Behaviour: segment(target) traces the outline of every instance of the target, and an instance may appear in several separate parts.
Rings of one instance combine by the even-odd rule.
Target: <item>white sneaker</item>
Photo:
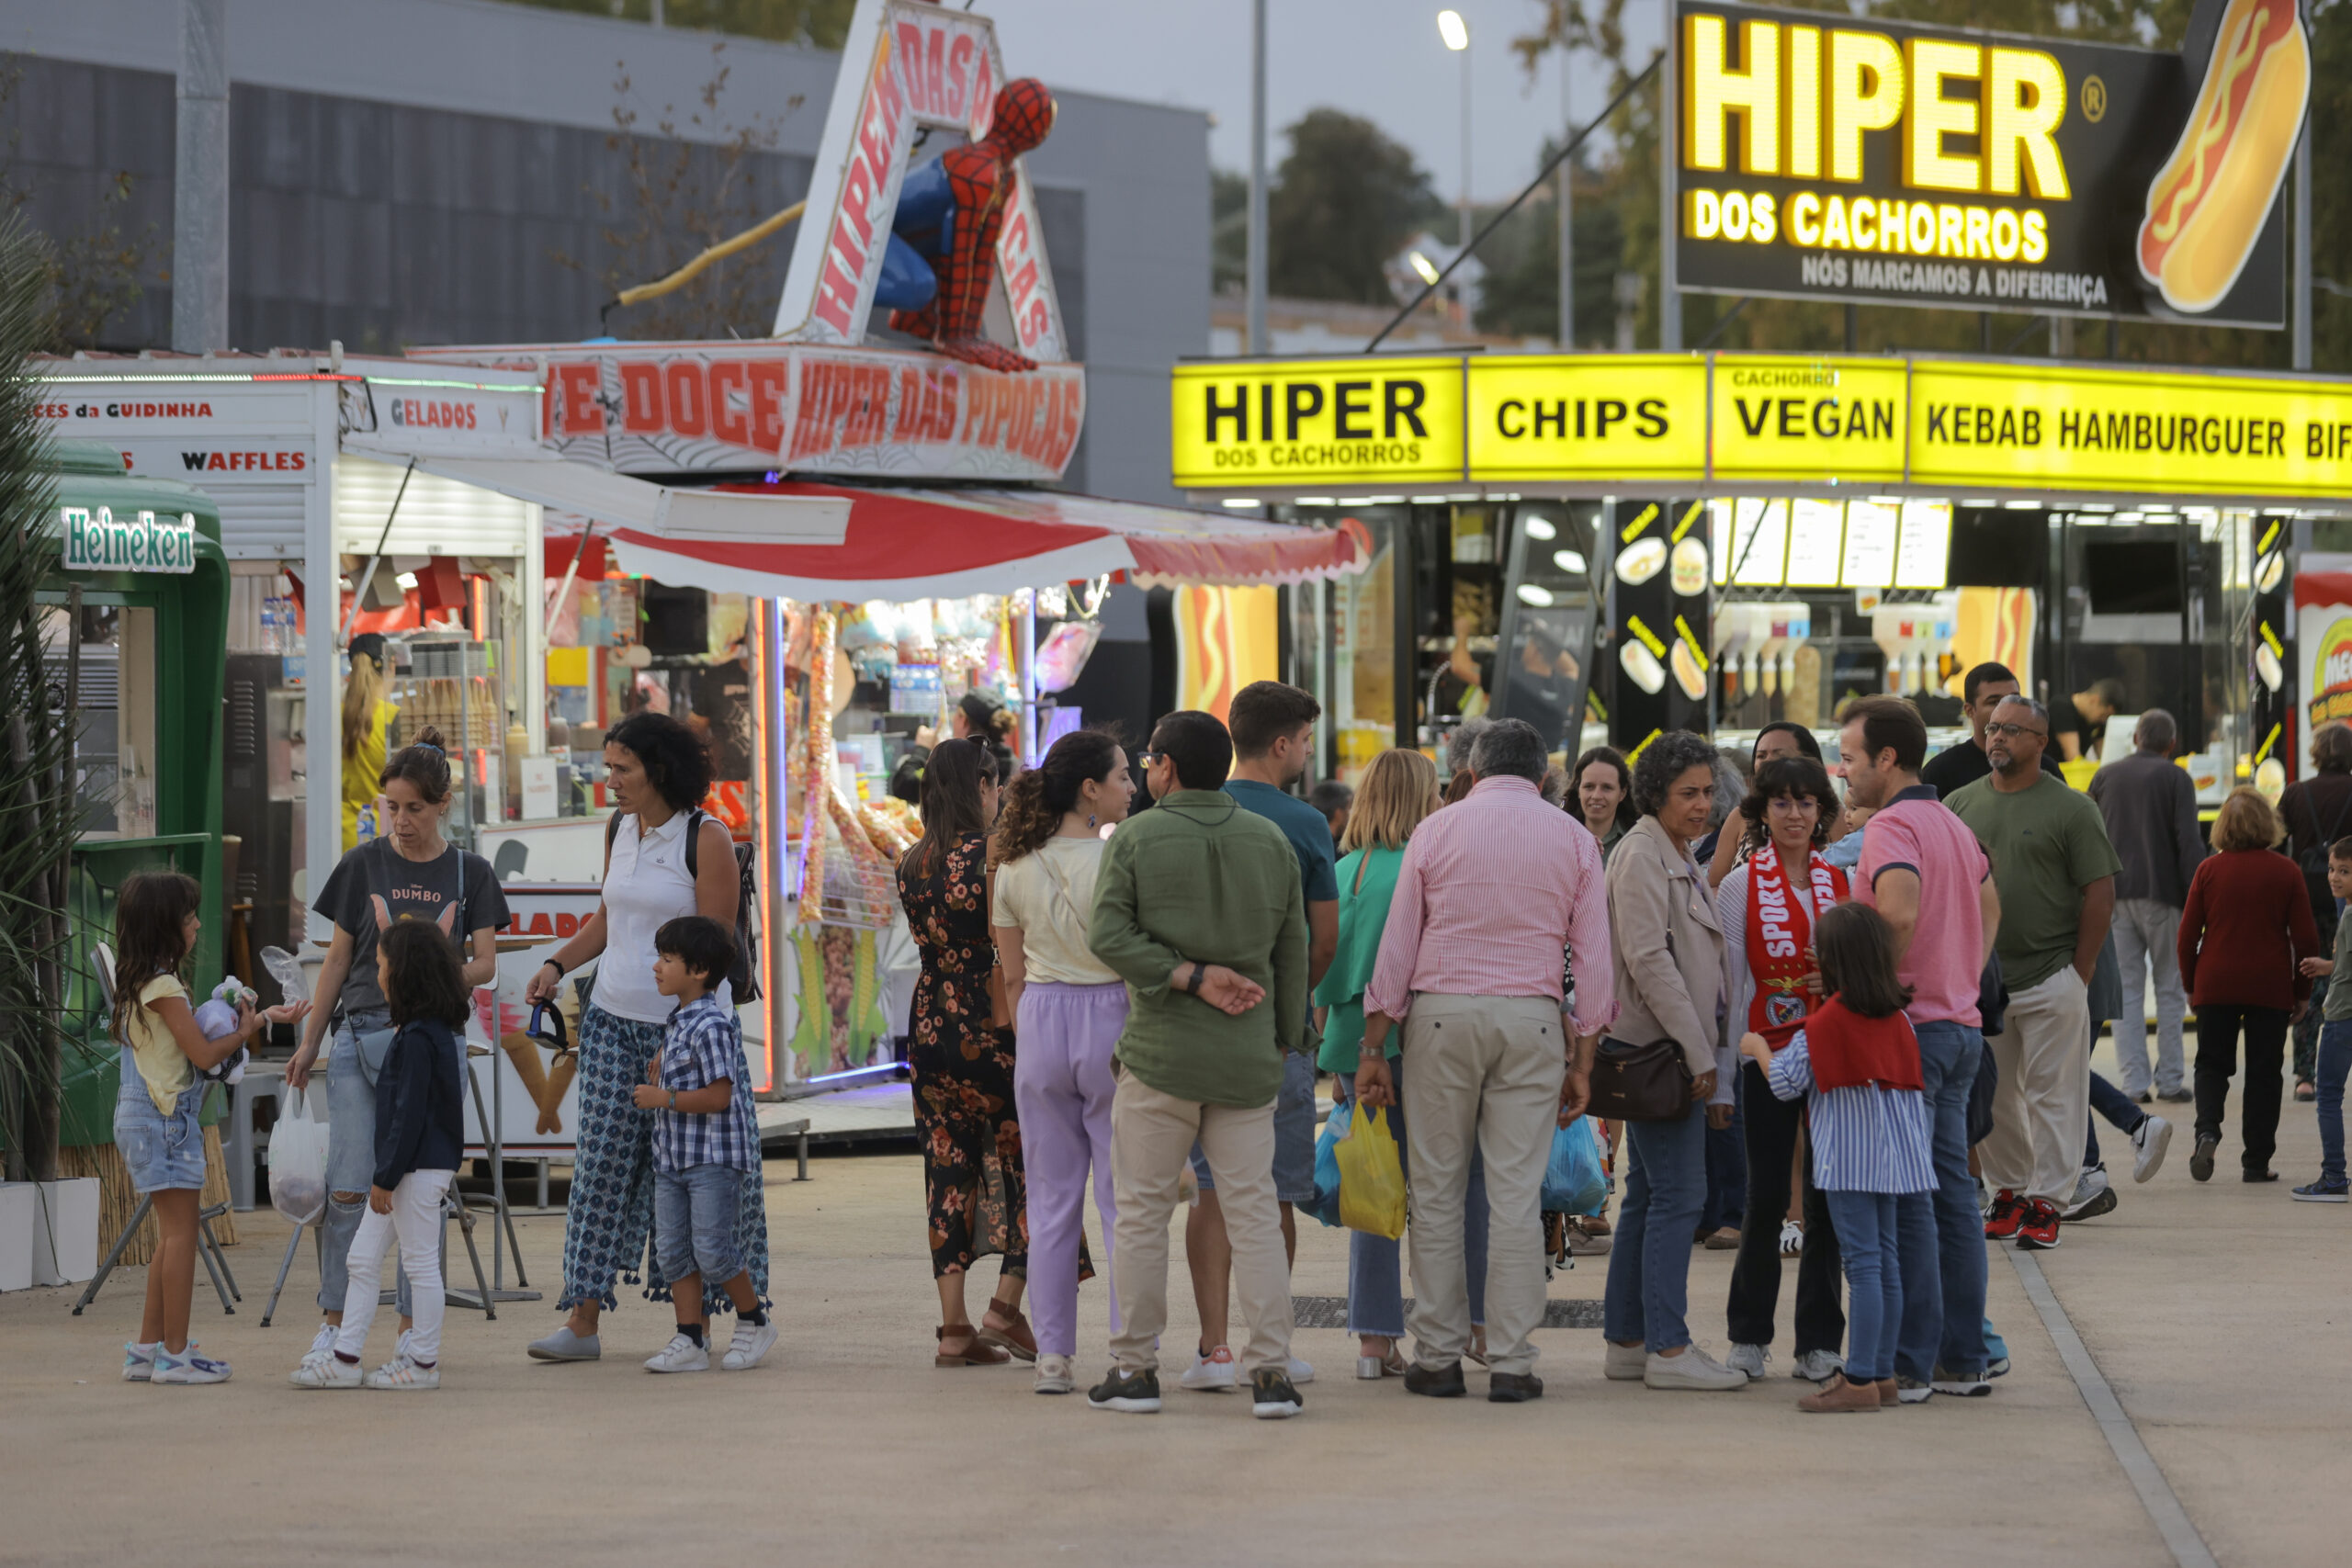
[[[230,1380],[232,1371],[228,1362],[197,1355],[193,1340],[177,1358],[159,1346],[149,1382],[153,1384],[205,1384],[224,1382]]]
[[[363,1376],[358,1363],[340,1360],[332,1348],[309,1352],[289,1376],[288,1381],[294,1387],[311,1389],[345,1389],[362,1387]]]
[[[1191,1366],[1179,1377],[1180,1386],[1187,1390],[1211,1392],[1230,1392],[1237,1387],[1237,1370],[1229,1347],[1218,1346],[1205,1357],[1197,1353]]]
[[[1604,1376],[1611,1381],[1642,1382],[1648,1357],[1645,1347],[1640,1345],[1622,1346],[1612,1341],[1605,1341]]]
[[[1749,1381],[1747,1373],[1715,1360],[1693,1343],[1677,1356],[1650,1355],[1646,1359],[1643,1381],[1652,1390],[1721,1392],[1744,1388]]]
[[[2094,1168],[2081,1172],[2074,1194],[2062,1211],[2062,1220],[2068,1223],[2094,1217],[2112,1211],[2119,1203],[2104,1168]]]
[[[1074,1391],[1072,1357],[1041,1353],[1036,1361],[1034,1392],[1039,1394],[1067,1394]]]
[[[1771,1357],[1769,1349],[1764,1346],[1734,1343],[1724,1363],[1753,1379],[1759,1379],[1765,1375],[1765,1369]]]
[[[709,1364],[707,1348],[683,1333],[677,1333],[661,1352],[648,1359],[643,1364],[648,1371],[659,1373],[673,1373],[707,1371]]]
[[[2165,1117],[2150,1114],[2130,1136],[2135,1151],[2134,1181],[2143,1183],[2154,1176],[2164,1162],[2173,1129],[2172,1123]]]
[[[737,1371],[754,1369],[777,1341],[778,1332],[772,1320],[757,1325],[738,1321],[729,1347],[721,1359],[721,1370]]]
[[[339,1325],[322,1321],[306,1355],[333,1350],[340,1331]]]
[[[162,1347],[160,1341],[142,1344],[134,1340],[124,1344],[125,1357],[122,1374],[123,1381],[138,1382],[150,1382]],[[193,1350],[195,1343],[191,1341],[188,1348]]]
[[[1792,1373],[1792,1377],[1818,1384],[1825,1384],[1843,1371],[1843,1358],[1837,1351],[1817,1350],[1801,1354],[1795,1359]]]
[[[1297,1357],[1290,1357],[1287,1362],[1287,1372],[1290,1382],[1295,1386],[1309,1384],[1315,1381],[1315,1370],[1311,1364]]]
[[[438,1366],[422,1367],[404,1352],[366,1375],[365,1386],[370,1389],[394,1391],[432,1390],[440,1387],[440,1371]]]
[[[1801,1255],[1804,1243],[1804,1224],[1797,1220],[1784,1220],[1780,1233],[1779,1250],[1781,1257],[1797,1257]]]

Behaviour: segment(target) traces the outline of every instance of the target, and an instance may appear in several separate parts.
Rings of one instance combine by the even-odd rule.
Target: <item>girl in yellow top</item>
[[[352,638],[349,649],[351,669],[345,686],[341,729],[341,783],[342,849],[346,854],[357,846],[359,816],[379,795],[379,780],[387,761],[389,728],[399,709],[384,694],[387,688],[384,637],[376,633],[363,633]]]
[[[198,1118],[207,1084],[196,1075],[230,1058],[271,1022],[292,1022],[308,1011],[308,1002],[295,1002],[257,1013],[241,1004],[239,1028],[220,1039],[208,1039],[197,1023],[181,972],[200,931],[201,886],[178,872],[135,874],[122,885],[116,911],[117,956],[113,1032],[120,1046],[120,1084],[114,1119],[115,1140],[136,1190],[151,1199],[159,1235],[149,1270],[141,1336],[125,1346],[124,1380],[164,1383],[209,1383],[228,1381],[228,1363],[195,1355],[187,1338],[205,1156]]]

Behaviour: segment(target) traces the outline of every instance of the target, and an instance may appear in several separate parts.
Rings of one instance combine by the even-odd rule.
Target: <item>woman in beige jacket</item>
[[[1713,1391],[1742,1387],[1747,1374],[1724,1365],[1692,1344],[1685,1319],[1690,1241],[1706,1192],[1704,1135],[1710,1116],[1728,1120],[1734,1073],[1717,1014],[1724,988],[1724,946],[1708,879],[1692,857],[1691,843],[1704,834],[1714,784],[1715,750],[1701,737],[1677,730],[1655,738],[1639,754],[1632,792],[1641,817],[1611,855],[1606,874],[1619,1014],[1602,1050],[1670,1039],[1679,1046],[1692,1080],[1688,1111],[1674,1120],[1628,1122],[1629,1168],[1603,1303],[1607,1377],[1659,1389]]]

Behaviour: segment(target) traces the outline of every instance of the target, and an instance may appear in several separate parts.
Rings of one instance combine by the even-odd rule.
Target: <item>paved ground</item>
[[[198,1337],[240,1369],[220,1389],[155,1389],[116,1382],[119,1343],[135,1325],[144,1270],[124,1270],[81,1320],[63,1291],[0,1297],[0,1562],[40,1564],[438,1561],[640,1564],[707,1547],[805,1563],[1323,1563],[1509,1562],[2143,1565],[2173,1561],[2005,1258],[1993,1262],[1991,1307],[2017,1361],[1994,1395],[1838,1421],[1800,1416],[1785,1376],[1730,1395],[1663,1394],[1602,1381],[1598,1332],[1558,1328],[1541,1336],[1548,1397],[1528,1407],[1426,1402],[1349,1379],[1353,1340],[1338,1330],[1302,1330],[1297,1348],[1323,1371],[1299,1421],[1259,1424],[1233,1398],[1177,1393],[1159,1418],[1120,1417],[1029,1393],[1026,1369],[934,1371],[916,1159],[899,1155],[820,1158],[808,1185],[768,1164],[783,1344],[758,1372],[653,1380],[636,1367],[667,1336],[662,1310],[634,1299],[609,1321],[605,1363],[538,1367],[520,1353],[552,1314],[514,1304],[494,1324],[453,1312],[444,1391],[425,1396],[298,1393],[280,1381],[310,1337],[306,1310],[261,1329],[257,1312],[286,1234],[265,1212],[231,1255],[249,1304],[223,1319],[199,1282]],[[2309,1109],[2289,1106],[2278,1186],[2237,1183],[2233,1140],[2214,1184],[2189,1181],[2186,1126],[2165,1171],[2041,1260],[2049,1281],[2205,1542],[2231,1568],[2345,1562],[2340,1473],[2352,1389],[2352,1208],[2291,1204],[2285,1187],[2316,1170]],[[1295,1281],[1300,1294],[1344,1293],[1344,1233],[1309,1230]],[[1693,1254],[1693,1326],[1719,1350],[1729,1254]],[[521,1220],[534,1284],[552,1276],[561,1219]],[[1598,1298],[1604,1273],[1595,1259],[1554,1282],[1555,1297]],[[1089,1288],[1081,1343],[1102,1343],[1102,1294]]]

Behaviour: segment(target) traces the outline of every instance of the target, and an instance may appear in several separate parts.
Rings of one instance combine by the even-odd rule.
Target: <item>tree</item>
[[[1283,133],[1290,145],[1269,198],[1270,292],[1281,296],[1380,304],[1393,300],[1382,265],[1419,228],[1441,219],[1446,210],[1409,151],[1388,137],[1370,121],[1329,107],[1314,108]]]
[[[63,714],[51,700],[40,589],[59,552],[50,526],[53,490],[48,434],[40,410],[44,384],[26,372],[28,358],[54,342],[54,254],[19,213],[0,218],[0,712],[9,716],[0,729],[0,1134],[11,1179],[54,1179],[58,1129],[60,962],[65,944],[65,863],[77,832],[69,790]]]
[[[1242,288],[1246,280],[1249,176],[1233,171],[1211,170],[1212,293]]]
[[[832,50],[842,47],[855,0],[660,0],[662,25],[670,28],[718,32]],[[509,0],[536,7],[642,21],[653,20],[657,0]]]
[[[41,316],[49,336],[39,347],[63,352],[104,346],[107,325],[140,302],[147,281],[167,281],[169,274],[158,265],[165,246],[153,223],[136,232],[127,231],[119,213],[130,201],[135,183],[130,172],[118,170],[101,179],[94,220],[45,236],[33,253],[41,266],[50,299]],[[0,211],[18,215],[35,195],[16,163],[21,134],[8,112],[23,78],[23,65],[10,55],[0,65],[0,116],[12,123],[0,147]]]
[[[1479,253],[1488,269],[1475,323],[1481,332],[1517,336],[1557,337],[1557,207],[1543,200],[1541,191],[1498,230]],[[1613,342],[1615,305],[1612,288],[1623,248],[1621,215],[1616,206],[1603,199],[1600,179],[1580,153],[1576,161],[1577,209],[1573,238],[1576,337],[1579,345],[1606,347]],[[1536,166],[1548,163],[1557,147],[1548,140]]]
[[[605,214],[605,255],[596,265],[558,251],[551,257],[560,265],[596,275],[616,296],[624,288],[662,278],[709,247],[754,225],[785,205],[775,190],[757,190],[762,153],[774,151],[780,138],[782,118],[735,123],[720,107],[730,72],[723,40],[711,46],[712,72],[687,114],[665,104],[645,134],[626,62],[619,64],[609,146],[622,160],[617,192],[603,182],[587,186]],[[677,341],[762,336],[769,331],[777,280],[789,243],[779,236],[743,254],[718,262],[677,291],[609,314],[605,328],[619,335]],[[786,106],[787,116],[800,106],[797,96]]]

